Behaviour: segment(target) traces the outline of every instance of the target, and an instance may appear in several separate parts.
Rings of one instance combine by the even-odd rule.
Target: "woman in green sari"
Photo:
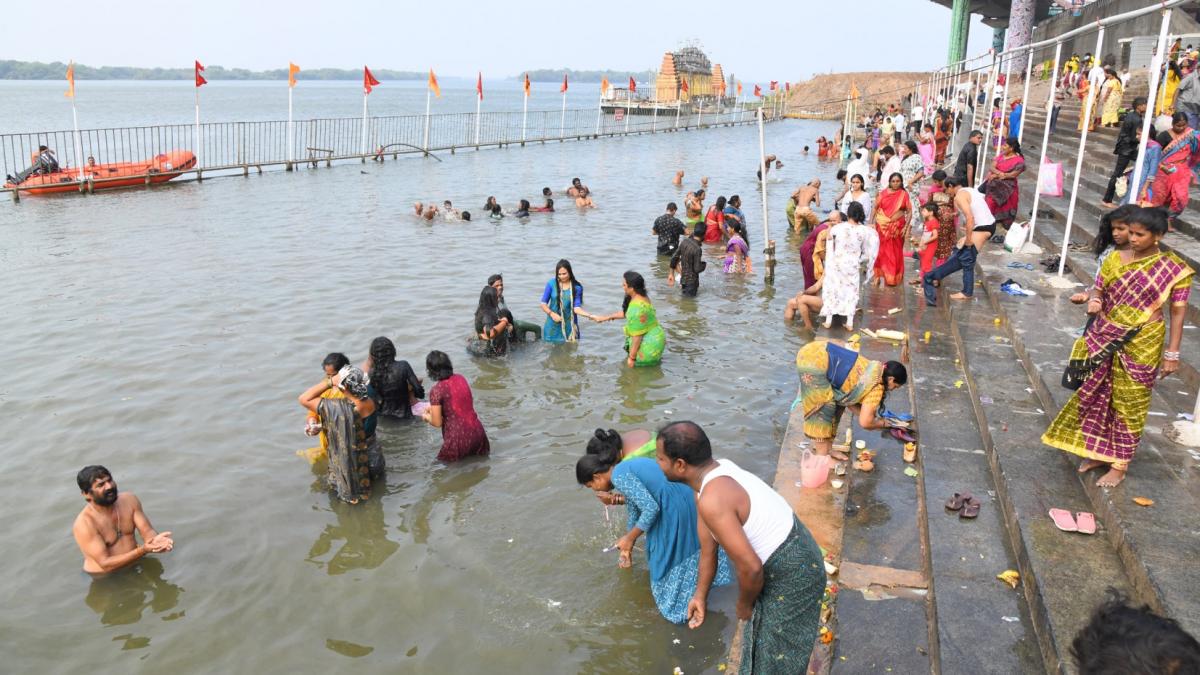
[[[620,312],[605,316],[592,316],[593,321],[602,322],[623,318],[627,321],[623,330],[626,336],[625,349],[628,355],[626,361],[628,367],[652,366],[660,364],[665,345],[665,334],[657,320],[655,310],[648,297],[643,276],[635,271],[627,271],[623,276],[623,287],[625,298]]]

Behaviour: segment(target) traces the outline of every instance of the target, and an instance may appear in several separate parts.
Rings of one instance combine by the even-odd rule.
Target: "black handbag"
[[[1061,385],[1065,388],[1071,390],[1078,390],[1084,382],[1100,365],[1111,360],[1115,354],[1136,336],[1142,327],[1138,326],[1128,331],[1121,337],[1106,345],[1097,355],[1084,359],[1073,359],[1068,362],[1061,379]],[[1096,317],[1092,316],[1088,320],[1084,330],[1085,335]]]

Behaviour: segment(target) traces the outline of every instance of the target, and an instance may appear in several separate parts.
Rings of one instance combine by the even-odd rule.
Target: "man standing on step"
[[[946,179],[944,185],[963,221],[965,234],[957,243],[955,249],[944,263],[924,275],[922,281],[927,306],[936,306],[937,289],[945,277],[961,270],[963,274],[963,291],[949,296],[955,300],[970,300],[973,296],[975,283],[974,279],[976,260],[986,242],[995,234],[996,228],[995,218],[987,204],[984,195],[974,188],[960,185],[956,179]]]
[[[1107,208],[1112,208],[1116,206],[1113,202],[1118,178],[1123,175],[1128,167],[1136,158],[1138,150],[1138,134],[1141,129],[1143,116],[1147,108],[1147,102],[1145,97],[1138,97],[1134,99],[1133,111],[1127,113],[1120,127],[1118,138],[1114,150],[1117,159],[1102,199],[1102,207]]]
[[[974,129],[970,134],[967,142],[959,154],[955,164],[953,177],[960,186],[973,187],[975,183],[976,174],[978,167],[978,149],[983,141],[983,132]]]

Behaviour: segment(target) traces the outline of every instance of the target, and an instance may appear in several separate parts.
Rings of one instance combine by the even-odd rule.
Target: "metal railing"
[[[366,117],[367,144],[363,145],[363,117],[294,120],[290,135],[288,120],[275,121],[203,123],[198,127],[188,124],[58,131],[0,135],[0,158],[5,174],[15,174],[29,166],[40,145],[54,149],[63,172],[63,181],[84,190],[91,185],[74,179],[79,164],[94,159],[97,165],[144,161],[170,151],[189,151],[199,156],[199,163],[183,172],[199,179],[206,173],[248,173],[251,168],[328,164],[341,160],[393,157],[404,154],[596,138],[746,124],[755,122],[755,107],[726,106],[720,111],[678,111],[661,107],[656,115],[636,108],[626,117],[620,102],[612,102],[613,112],[602,114],[598,108],[520,112],[500,112]],[[28,188],[23,185],[16,188],[0,188],[14,193]]]

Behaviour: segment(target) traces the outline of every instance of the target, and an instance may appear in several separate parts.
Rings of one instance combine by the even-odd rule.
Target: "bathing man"
[[[76,518],[73,527],[73,535],[84,557],[83,571],[96,575],[105,574],[130,565],[149,553],[169,552],[174,547],[170,532],[157,533],[144,513],[139,499],[132,493],[119,494],[116,484],[109,471],[102,466],[92,465],[83,468],[77,475],[77,483],[87,504]],[[135,528],[144,542],[138,545],[134,533]]]

